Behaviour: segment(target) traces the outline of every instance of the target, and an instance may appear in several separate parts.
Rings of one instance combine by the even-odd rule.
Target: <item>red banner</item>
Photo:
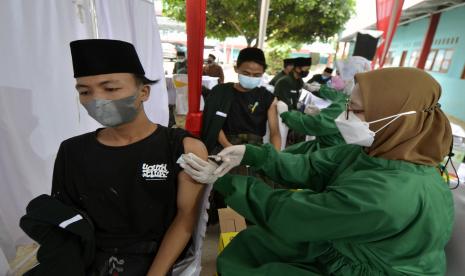
[[[188,84],[188,104],[189,110],[186,119],[186,129],[195,135],[199,135],[201,127],[201,120],[200,103],[202,79],[203,55],[205,31],[206,25],[206,0],[186,0],[186,21],[187,43]]]
[[[374,62],[378,61],[381,68],[384,64],[386,55],[387,55],[390,45],[395,34],[402,10],[404,0],[376,0],[377,24],[377,29],[383,32],[382,36],[382,40],[377,50],[376,56]]]

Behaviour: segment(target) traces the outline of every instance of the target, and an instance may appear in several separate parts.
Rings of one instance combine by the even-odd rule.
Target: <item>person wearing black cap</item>
[[[238,73],[239,83],[227,83],[215,86],[212,90],[205,104],[201,136],[209,152],[230,146],[234,144],[251,143],[258,144],[262,143],[262,139],[266,132],[267,122],[269,122],[271,143],[278,149],[280,148],[280,139],[276,114],[276,107],[273,94],[264,88],[260,86],[264,72],[267,67],[263,51],[257,48],[245,48],[240,51],[235,68],[235,72]]]
[[[322,74],[316,74],[312,76],[312,78],[306,83],[311,83],[316,82],[320,84],[320,85],[324,85],[328,83],[331,79],[332,73],[333,73],[333,69],[328,67],[326,67],[323,72]]]
[[[95,131],[68,139],[61,143],[55,162],[51,195],[63,202],[85,212],[95,225],[96,257],[90,274],[106,275],[116,273],[120,275],[166,275],[187,246],[197,219],[197,205],[203,188],[183,172],[176,162],[183,153],[189,152],[196,153],[206,160],[207,154],[204,144],[181,129],[171,129],[151,122],[144,111],[143,102],[147,101],[151,92],[150,85],[156,82],[147,78],[133,45],[124,41],[98,39],[72,41],[70,45],[77,90],[81,104],[86,108],[90,116],[104,126]]]
[[[212,77],[217,77],[218,79],[218,83],[220,84],[224,83],[224,75],[222,67],[215,62],[216,58],[213,54],[209,54],[208,58],[207,63],[203,68],[203,75],[204,75]]]
[[[275,96],[265,88],[259,86],[267,66],[263,51],[257,48],[245,48],[240,51],[235,69],[238,74],[239,82],[235,83],[226,83],[215,86],[206,100],[203,113],[201,137],[210,154],[216,154],[224,148],[234,145],[249,143],[258,145],[263,143],[263,137],[266,133],[267,121],[270,129],[270,141],[278,151],[281,146],[281,138],[279,132]],[[224,200],[217,192],[213,192],[211,203],[209,223],[214,224],[218,221],[217,208],[225,207]],[[249,171],[244,167],[236,169],[235,174],[249,175]]]
[[[294,59],[294,68],[290,74],[280,79],[276,84],[274,92],[278,100],[282,101],[288,105],[289,110],[296,110],[302,87],[303,87],[304,83],[302,79],[308,76],[311,63],[311,58],[306,58],[301,57]]]
[[[297,105],[300,97],[301,91],[304,85],[303,78],[308,76],[311,63],[311,58],[301,57],[294,59],[294,68],[290,74],[282,78],[276,83],[274,92],[278,100],[284,102],[287,106],[287,110],[297,110]],[[305,139],[306,136],[291,129],[288,133],[287,137],[286,146],[292,145],[301,142]]]
[[[177,54],[177,60],[175,63],[173,70],[173,74],[187,74],[187,61],[185,52],[181,51],[178,51]]]
[[[269,83],[270,85],[275,86],[278,80],[279,80],[283,77],[286,76],[293,70],[294,66],[294,59],[287,58],[289,59],[283,59],[283,70],[274,76],[272,80]]]

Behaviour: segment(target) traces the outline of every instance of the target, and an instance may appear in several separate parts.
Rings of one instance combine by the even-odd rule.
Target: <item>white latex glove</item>
[[[231,146],[226,148],[220,152],[217,156],[221,159],[222,163],[215,171],[214,174],[219,177],[221,177],[228,173],[229,171],[240,164],[244,156],[246,148],[245,145],[237,145],[235,146]]]
[[[219,167],[215,162],[208,160],[208,162],[203,160],[192,153],[184,154],[182,156],[183,161],[180,162],[180,165],[188,175],[192,177],[196,182],[204,184],[213,184],[218,178],[218,176],[214,175],[214,171]]]
[[[307,105],[304,111],[305,114],[310,115],[318,115],[320,113],[320,109],[316,106],[312,104],[308,105]]]
[[[308,83],[304,85],[304,88],[309,91],[312,92],[319,91],[321,87],[321,85],[320,84],[316,82],[313,82],[309,84]]]
[[[278,114],[280,114],[284,112],[287,112],[288,111],[288,107],[287,104],[282,101],[278,101],[277,104],[277,110]]]

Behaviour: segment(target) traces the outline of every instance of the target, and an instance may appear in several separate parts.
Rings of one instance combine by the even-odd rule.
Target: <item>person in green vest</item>
[[[274,93],[278,100],[286,104],[288,110],[298,110],[298,104],[302,89],[304,85],[303,78],[308,76],[311,63],[311,58],[306,58],[300,57],[295,59],[294,60],[294,68],[290,74],[283,77],[276,83]],[[292,145],[301,142],[305,140],[305,136],[292,130],[289,130],[286,140],[286,145]]]
[[[277,151],[269,145],[260,146],[244,145],[231,147],[218,154],[217,159],[222,161],[221,165],[199,159],[193,155],[183,155],[185,171],[201,183],[214,184],[214,188],[225,196],[227,204],[254,224],[238,234],[217,258],[217,269],[220,275],[324,275],[347,276],[398,275],[445,275],[446,262],[444,249],[451,235],[454,213],[451,191],[441,175],[438,165],[450,151],[452,140],[450,123],[438,104],[441,94],[441,88],[438,82],[426,72],[413,68],[386,68],[356,75],[356,82],[347,110],[336,119],[336,123],[347,144],[326,148],[307,155],[296,155]],[[282,185],[302,190],[274,190],[253,177],[225,175],[231,168],[240,164],[248,165],[264,173]]]
[[[214,87],[206,101],[203,113],[201,137],[210,153],[217,153],[222,149],[233,145],[249,143],[256,144],[262,144],[263,137],[266,133],[267,122],[270,129],[270,140],[275,148],[280,149],[281,143],[281,138],[279,134],[277,114],[275,97],[266,88],[259,86],[267,65],[263,51],[257,48],[245,48],[240,51],[235,68],[236,73],[238,73],[239,82],[220,84]]]
[[[288,110],[296,110],[300,95],[302,89],[304,85],[303,78],[308,76],[311,64],[311,58],[306,58],[301,57],[294,59],[294,68],[288,75],[283,77],[276,82],[274,93],[278,100],[282,101],[288,105]]]
[[[240,51],[235,68],[240,82],[219,84],[212,89],[205,103],[202,122],[201,138],[210,154],[214,154],[232,145],[249,144],[262,145],[268,123],[270,131],[270,142],[277,149],[281,149],[281,138],[278,127],[278,119],[276,107],[276,101],[274,95],[265,88],[259,86],[267,66],[263,51],[257,48],[245,48]],[[212,197],[209,222],[213,224],[217,222],[217,208],[225,207],[223,198],[215,191]],[[245,165],[234,170],[235,174],[247,175],[252,174]]]
[[[279,80],[283,77],[289,75],[290,71],[291,73],[294,67],[294,60],[290,58],[283,60],[283,70],[281,71],[273,77],[273,78],[269,83],[270,85],[275,86],[278,80]]]

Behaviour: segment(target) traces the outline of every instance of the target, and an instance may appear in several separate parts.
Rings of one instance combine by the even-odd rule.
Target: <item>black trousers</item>
[[[153,262],[158,250],[158,245],[154,242],[141,242],[122,249],[111,248],[107,249],[97,249],[93,265],[87,275],[92,276],[145,276],[149,270]],[[167,275],[171,275],[170,271]]]

